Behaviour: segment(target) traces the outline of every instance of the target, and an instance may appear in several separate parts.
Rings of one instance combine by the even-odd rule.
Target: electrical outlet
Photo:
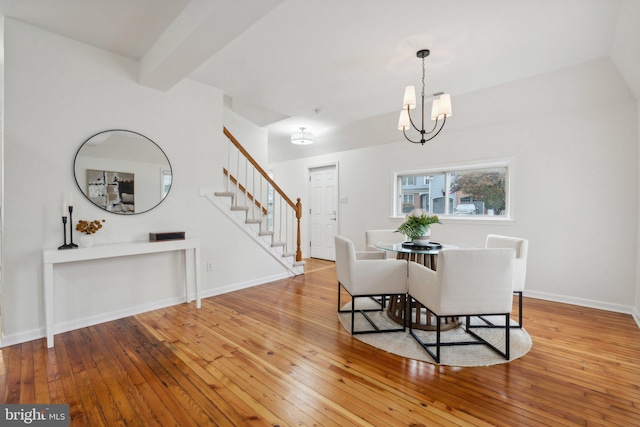
[[[213,263],[212,261],[209,261],[206,263],[206,267],[207,271],[213,271]]]

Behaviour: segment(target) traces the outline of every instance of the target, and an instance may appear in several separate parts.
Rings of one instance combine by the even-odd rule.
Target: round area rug
[[[441,346],[440,365],[463,367],[486,366],[510,362],[525,355],[532,348],[532,340],[528,333],[523,328],[511,328],[510,333],[510,360],[505,359],[485,345],[445,346]],[[385,351],[404,357],[436,364],[434,360],[417,342],[409,333],[408,327],[406,332],[400,332],[365,334],[353,335],[358,340]],[[487,328],[475,329],[476,333],[494,345],[504,352],[504,329]],[[464,323],[457,327],[448,331],[441,332],[441,342],[466,341],[474,339],[464,332]],[[375,324],[382,329],[398,327],[387,315],[386,310],[367,313]],[[355,319],[356,330],[372,330],[371,326],[362,315],[356,312]],[[415,333],[426,343],[435,342],[435,332],[414,329]],[[356,309],[362,309],[379,307],[375,302],[367,298],[357,298]],[[351,327],[351,313],[339,313],[338,318],[348,333]],[[488,319],[495,324],[503,324],[496,317]],[[341,309],[350,311],[351,301]],[[435,352],[435,346],[431,349]]]

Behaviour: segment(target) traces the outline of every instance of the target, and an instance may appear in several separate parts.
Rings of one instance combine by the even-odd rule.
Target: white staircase
[[[225,128],[224,132],[229,140],[227,167],[223,169],[226,190],[217,192],[200,192],[208,200],[261,247],[286,268],[291,275],[304,275],[304,263],[300,246],[300,220],[302,213],[300,198],[294,204]]]
[[[299,275],[304,274],[305,261],[296,261],[296,255],[295,251],[287,251],[287,243],[276,239],[275,231],[263,229],[263,225],[267,220],[267,215],[264,215],[264,220],[249,217],[250,208],[247,206],[239,206],[234,204],[235,194],[231,192],[224,191],[211,194],[206,193],[202,195],[208,200],[235,224],[239,228],[267,252],[277,261],[285,267],[291,275]]]

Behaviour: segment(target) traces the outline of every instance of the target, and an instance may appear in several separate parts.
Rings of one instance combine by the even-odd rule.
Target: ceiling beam
[[[167,90],[184,78],[280,4],[283,0],[191,0],[183,11],[163,33],[140,61],[139,76],[139,83],[162,90]]]

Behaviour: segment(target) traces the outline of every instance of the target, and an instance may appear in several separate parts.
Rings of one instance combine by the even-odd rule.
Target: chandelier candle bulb
[[[437,99],[433,101],[432,105],[431,120],[437,120],[441,118],[440,115],[440,104],[439,99]]]
[[[406,108],[412,109],[416,107],[416,99],[415,86],[407,86],[405,90],[403,105],[403,106],[406,110]]]
[[[451,98],[449,94],[444,94],[442,95],[441,95],[438,101],[439,105],[439,117],[448,117],[452,116]]]
[[[405,131],[403,130],[410,128],[410,121],[408,113],[406,110],[402,110],[400,114],[400,116],[398,124],[398,129],[401,130]]]

